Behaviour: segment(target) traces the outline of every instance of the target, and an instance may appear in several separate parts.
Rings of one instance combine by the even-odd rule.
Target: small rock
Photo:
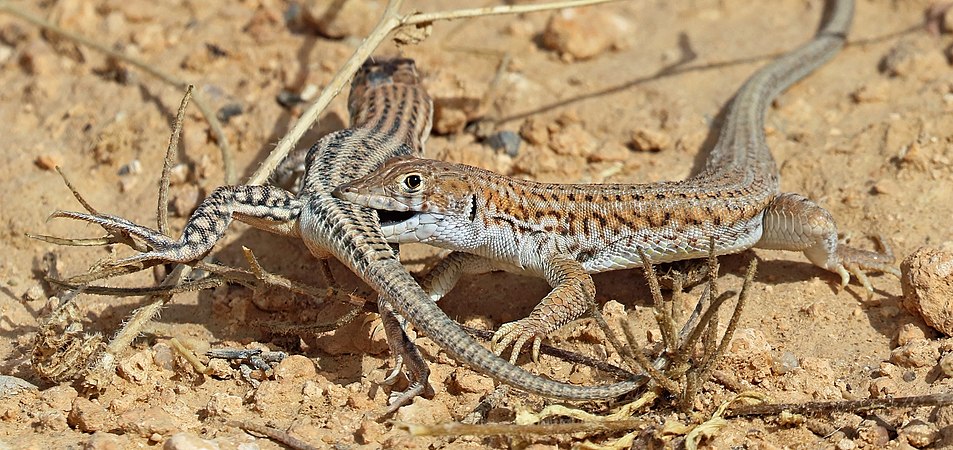
[[[151,351],[147,350],[142,350],[128,357],[121,359],[118,366],[118,374],[123,378],[134,383],[141,384],[149,378],[149,373],[155,371],[154,359]]]
[[[117,173],[120,177],[121,176],[139,175],[142,171],[142,167],[141,163],[137,158],[129,163],[122,165],[119,169]]]
[[[520,129],[520,136],[525,140],[531,144],[540,146],[548,144],[549,138],[549,130],[546,124],[541,120],[535,117],[531,117],[524,121]]]
[[[66,416],[63,412],[54,410],[46,410],[36,414],[36,418],[41,429],[50,431],[59,432],[66,431],[68,428],[68,424]]]
[[[933,49],[909,40],[903,40],[890,49],[879,63],[879,71],[893,77],[906,77],[917,74],[923,77],[931,77],[938,71],[943,70],[946,65],[945,59],[941,53],[933,51]]]
[[[936,426],[918,419],[914,419],[909,423],[901,428],[898,432],[898,440],[906,442],[912,446],[918,448],[922,448],[931,445],[939,436],[939,431]]]
[[[169,438],[163,445],[163,450],[220,450],[220,446],[216,442],[203,439],[190,433],[180,432]]]
[[[189,177],[190,169],[188,164],[183,163],[179,163],[174,166],[170,169],[169,176],[169,181],[170,185],[180,185],[184,184],[188,181]]]
[[[948,353],[941,357],[939,362],[939,366],[941,370],[945,375],[949,377],[953,377],[953,353]]]
[[[872,398],[883,398],[893,396],[897,393],[898,389],[896,382],[894,382],[892,378],[885,376],[872,380],[869,389],[870,394]]]
[[[153,346],[153,360],[154,364],[166,370],[173,370],[174,354],[172,349],[168,344],[162,343],[158,343]]]
[[[900,346],[905,345],[913,341],[927,339],[927,335],[926,330],[914,323],[906,323],[899,328],[897,335],[897,344]]]
[[[40,393],[40,398],[53,409],[64,412],[69,412],[72,408],[73,402],[78,396],[76,389],[68,385],[56,385]]]
[[[586,159],[590,162],[604,162],[627,161],[631,158],[630,150],[618,142],[613,140],[608,140],[597,145],[597,149],[589,154]]]
[[[375,25],[382,12],[382,2],[369,0],[350,0],[343,2],[330,2],[326,0],[310,0],[303,7],[303,18],[306,24],[312,27],[322,36],[335,39],[350,36],[366,36]]]
[[[313,361],[308,357],[301,355],[291,355],[284,359],[275,367],[274,374],[277,380],[312,379],[317,375],[317,370]]]
[[[560,155],[579,156],[587,158],[597,150],[597,142],[595,138],[578,123],[573,123],[562,127],[560,130],[550,136],[549,147],[555,152]]]
[[[34,161],[34,164],[41,169],[49,171],[54,170],[58,166],[62,166],[61,159],[58,155],[48,154],[38,156]]]
[[[91,435],[89,439],[84,446],[84,450],[121,450],[126,447],[122,438],[114,434],[101,431],[97,431]]]
[[[783,375],[799,368],[799,363],[796,355],[789,351],[784,351],[778,358],[774,359],[773,370],[775,374]]]
[[[476,79],[471,74],[446,71],[439,71],[428,77],[427,90],[433,100],[434,107],[433,116],[433,132],[437,134],[451,134],[463,131],[467,123],[476,119],[484,114],[484,106],[482,101],[486,92],[487,84]]]
[[[611,13],[602,8],[572,8],[558,11],[550,18],[542,35],[541,43],[546,49],[557,51],[564,60],[580,60],[587,59],[597,56],[614,47],[619,47],[622,43],[622,38],[631,32],[632,25],[620,16]]]
[[[953,252],[936,249],[921,247],[904,259],[901,265],[901,285],[903,293],[903,306],[913,314],[921,316],[928,325],[949,336],[953,336]]]
[[[520,136],[513,131],[503,130],[488,136],[485,140],[486,144],[495,150],[500,151],[511,157],[515,157],[518,155],[521,142]]]
[[[852,99],[856,103],[869,103],[882,102],[889,99],[889,83],[885,80],[876,80],[863,85],[850,94]]]
[[[19,61],[20,67],[30,75],[38,77],[43,76],[55,75],[60,69],[58,57],[45,41],[39,40],[34,40],[27,44],[20,53]]]
[[[484,394],[492,391],[494,387],[494,381],[490,378],[469,370],[457,368],[451,375],[448,381],[449,382],[448,391],[454,394],[467,393],[477,393]]]
[[[174,417],[160,407],[152,407],[150,408],[139,408],[128,411],[120,416],[120,420],[123,430],[135,433],[144,438],[150,438],[154,435],[167,436],[171,436],[179,427]]]
[[[363,420],[355,433],[355,438],[358,443],[366,445],[380,442],[386,431],[386,429],[384,425],[374,420]]]
[[[935,365],[939,356],[937,348],[932,342],[925,340],[916,340],[892,350],[890,361],[902,367],[925,367]]]
[[[78,397],[74,400],[72,408],[67,418],[68,423],[81,431],[88,433],[99,431],[105,431],[112,427],[114,423],[112,419],[113,415],[98,403],[82,397]]]
[[[416,397],[412,403],[400,408],[397,413],[397,420],[401,422],[419,424],[434,424],[446,422],[451,420],[451,415],[449,410],[446,405],[439,401],[426,399],[422,397]]]
[[[14,376],[4,375],[0,375],[0,398],[2,398],[15,395],[26,390],[37,390],[38,387],[27,381]]]
[[[243,402],[242,398],[237,396],[223,393],[213,393],[210,398],[206,406],[206,408],[210,415],[215,416],[225,417],[233,415],[241,411]]]
[[[194,210],[198,207],[201,198],[201,194],[198,186],[191,184],[179,185],[173,189],[173,197],[170,202],[172,206],[172,212],[177,217],[189,217]]]
[[[630,143],[631,147],[638,151],[648,151],[655,152],[667,150],[671,145],[671,138],[666,134],[660,131],[643,128],[638,128],[632,134],[632,139]]]

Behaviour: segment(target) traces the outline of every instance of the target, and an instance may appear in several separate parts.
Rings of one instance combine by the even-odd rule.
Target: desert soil
[[[364,313],[334,332],[281,334],[278,328],[332,323],[348,309],[274,289],[259,292],[237,285],[177,295],[121,356],[119,365],[98,393],[84,390],[81,383],[44,381],[30,363],[37,330],[56,305],[57,291],[44,280],[47,254],[55,254],[62,275],[80,274],[99,261],[131,254],[127,246],[66,247],[27,238],[26,233],[99,238],[103,230],[74,220],[46,220],[53,210],[82,210],[52,167],[59,165],[94,208],[154,227],[157,183],[172,121],[183,92],[141,71],[55,37],[9,15],[0,15],[0,193],[0,239],[0,371],[37,385],[0,401],[0,448],[282,448],[276,442],[237,427],[235,421],[273,426],[320,448],[399,448],[566,447],[585,440],[606,444],[624,433],[519,435],[499,437],[412,437],[391,423],[375,421],[393,387],[380,384],[393,364],[373,314]],[[384,45],[376,54],[414,57],[441,110],[426,154],[542,181],[581,182],[648,182],[686,178],[716,134],[716,116],[747,76],[775,56],[811,38],[823,4],[818,0],[700,0],[688,2],[634,1],[604,5],[554,19],[552,12],[434,23],[431,35],[418,45]],[[861,0],[847,47],[831,62],[780,97],[767,114],[768,143],[780,167],[783,191],[800,192],[828,208],[852,245],[871,248],[870,234],[885,236],[900,259],[922,246],[938,247],[950,239],[953,210],[953,72],[950,66],[952,34],[929,32],[923,23],[930,1]],[[802,254],[757,250],[722,258],[721,288],[738,290],[746,262],[755,257],[761,263],[734,342],[684,414],[665,395],[640,413],[635,446],[682,445],[683,433],[662,433],[665,426],[700,423],[738,390],[758,391],[776,402],[861,399],[949,392],[951,383],[940,363],[953,343],[903,307],[900,281],[891,275],[872,275],[874,294],[870,299],[856,281],[843,290],[836,275],[814,268]],[[326,14],[316,5],[300,9],[272,0],[153,3],[145,0],[17,2],[64,27],[131,54],[195,84],[215,110],[241,108],[225,125],[239,178],[252,173],[304,107],[278,104],[282,91],[313,98],[356,47],[381,10],[383,2],[348,0],[348,14]],[[827,415],[804,421],[734,417],[704,442],[712,448],[905,448],[953,444],[953,410],[925,407]],[[541,279],[495,273],[465,278],[440,304],[457,321],[489,329],[525,316],[548,289]],[[418,400],[395,415],[403,423],[437,423],[463,420],[496,386],[421,337],[418,342],[431,367],[435,398]],[[177,236],[192,208],[223,180],[222,157],[203,117],[190,105],[171,193],[172,235]],[[235,224],[212,254],[223,264],[246,267],[240,248],[251,248],[268,271],[320,287],[325,280],[302,243]],[[632,317],[638,339],[658,342],[649,292],[640,269],[595,275],[599,301],[610,318]],[[253,371],[249,382],[237,365],[219,362],[210,375],[200,375],[169,347],[175,337],[201,356],[210,347],[261,347],[294,355],[267,372]],[[76,319],[85,331],[112,335],[143,299],[78,295]],[[619,362],[590,319],[560,329],[550,341],[557,346]],[[538,364],[524,357],[520,364],[536,373],[575,383],[606,383],[613,377],[545,355]],[[516,413],[559,402],[507,390],[480,421],[511,423]],[[300,145],[347,124],[344,97],[337,98]],[[343,266],[332,261],[334,276],[344,290],[373,300],[374,294]],[[408,246],[403,256],[412,272],[426,269],[440,253],[422,246]],[[523,141],[516,151],[493,149],[478,135],[517,132]],[[475,5],[467,1],[406,1],[405,10],[434,11]],[[150,272],[108,280],[111,286],[148,286],[155,282]],[[675,298],[686,309],[701,287]],[[603,414],[606,405],[582,404],[583,409]]]

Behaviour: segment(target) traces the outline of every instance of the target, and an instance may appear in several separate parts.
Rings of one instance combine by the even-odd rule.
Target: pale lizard
[[[554,398],[582,400],[615,398],[642,385],[634,380],[599,386],[577,386],[542,378],[504,361],[470,337],[436,305],[401,264],[381,232],[377,214],[372,210],[334,198],[330,193],[335,187],[369,173],[394,156],[419,154],[429,133],[432,119],[432,102],[420,83],[413,60],[367,62],[353,82],[348,101],[352,127],[327,134],[311,147],[306,156],[306,171],[299,194],[295,195],[274,186],[226,186],[217,188],[192,214],[178,241],[117,216],[58,211],[51,217],[66,217],[88,221],[140,237],[155,250],[112,262],[121,265],[150,260],[184,262],[195,261],[211,250],[233,218],[273,233],[300,238],[316,257],[335,256],[382,295],[381,310],[393,349],[392,331],[402,332],[389,310],[391,304],[420,330],[456,359],[489,376],[523,390]],[[412,385],[398,403],[428,389],[426,364],[410,368]]]
[[[545,278],[553,288],[528,317],[502,325],[493,337],[494,349],[499,355],[512,344],[511,362],[531,339],[536,359],[542,338],[593,308],[595,289],[590,273],[642,266],[642,254],[655,264],[707,256],[712,238],[716,255],[735,253],[751,247],[802,251],[816,266],[838,273],[845,286],[853,273],[869,292],[873,292],[862,269],[897,273],[891,252],[884,246],[881,254],[838,245],[836,225],[830,213],[801,195],[779,192],[779,172],[765,141],[764,118],[768,106],[777,94],[827,61],[843,46],[852,16],[852,1],[828,1],[827,19],[811,42],[780,57],[751,76],[733,98],[703,171],[687,180],[646,184],[548,184],[516,179],[466,165],[408,157],[391,160],[373,174],[338,187],[335,196],[382,211],[412,212],[413,216],[381,223],[389,243],[422,242],[456,251],[438,265],[423,283],[436,301],[451,289],[463,273],[479,273],[498,269],[527,272]]]

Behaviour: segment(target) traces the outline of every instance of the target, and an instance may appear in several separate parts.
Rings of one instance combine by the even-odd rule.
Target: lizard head
[[[377,210],[386,238],[392,242],[425,242],[452,228],[470,227],[476,218],[476,198],[467,171],[461,169],[462,165],[441,161],[409,157],[403,157],[390,160],[373,173],[340,186],[331,193],[337,198]]]

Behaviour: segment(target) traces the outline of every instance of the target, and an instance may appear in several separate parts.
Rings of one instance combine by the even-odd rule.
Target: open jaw
[[[405,211],[396,211],[380,209],[375,209],[382,227],[393,227],[411,219],[419,213],[411,210]]]

